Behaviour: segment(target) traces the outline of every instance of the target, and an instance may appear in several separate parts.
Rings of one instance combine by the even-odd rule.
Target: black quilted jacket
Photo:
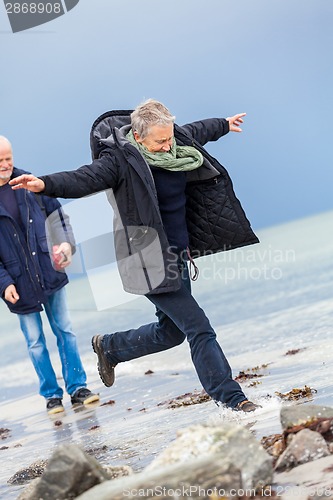
[[[58,173],[41,177],[45,184],[44,194],[55,197],[68,198],[77,198],[100,191],[106,190],[108,198],[114,210],[114,231],[117,262],[124,289],[131,293],[140,294],[169,292],[178,289],[180,284],[177,268],[177,257],[169,248],[159,210],[154,182],[149,166],[136,148],[128,142],[125,136],[130,127],[130,110],[106,112],[93,123],[91,134],[91,145],[93,162],[74,171]],[[207,153],[203,147],[207,142],[217,140],[229,131],[229,125],[226,119],[214,118],[174,127],[175,137],[178,145],[193,145],[204,155],[204,164],[198,169],[187,173],[187,223],[189,234],[191,254],[194,258],[259,242],[234,192],[231,180],[225,168],[215,159]]]

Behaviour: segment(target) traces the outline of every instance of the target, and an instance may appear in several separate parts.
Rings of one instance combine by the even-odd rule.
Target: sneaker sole
[[[96,402],[100,400],[100,398],[97,394],[93,394],[83,401],[83,404],[86,405]]]
[[[92,346],[94,351],[98,358],[97,368],[98,368],[99,375],[103,383],[106,387],[110,387],[114,384],[115,378],[114,369],[107,360],[103,352],[102,348],[100,344],[101,335],[95,335],[92,339]]]
[[[71,399],[71,403],[73,406],[77,406],[88,405],[94,403],[96,403],[100,401],[100,398],[98,394],[93,394],[89,396],[85,399],[83,400],[74,399],[76,400]]]
[[[53,415],[55,414],[64,412],[65,410],[63,406],[59,406],[54,408],[53,408],[47,411],[48,415]]]

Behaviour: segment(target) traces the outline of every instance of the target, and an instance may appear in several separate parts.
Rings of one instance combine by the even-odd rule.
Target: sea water
[[[15,499],[23,487],[6,483],[17,470],[40,460],[49,458],[58,444],[73,442],[94,454],[103,464],[130,465],[138,472],[175,438],[178,429],[196,423],[232,420],[249,425],[259,438],[280,431],[279,412],[282,404],[302,404],[312,403],[333,406],[332,362],[333,358],[333,211],[280,225],[256,231],[260,240],[259,244],[198,259],[199,279],[193,283],[193,293],[216,329],[219,341],[233,369],[234,377],[240,372],[257,373],[260,377],[242,382],[242,388],[249,398],[260,403],[263,408],[251,415],[238,415],[211,402],[171,410],[161,403],[187,392],[200,391],[201,387],[192,365],[186,342],[177,348],[119,365],[116,372],[116,384],[111,388],[106,388],[100,382],[96,368],[96,358],[89,343],[93,334],[124,330],[154,320],[154,308],[144,297],[130,297],[109,308],[97,307],[101,302],[87,276],[79,278],[73,276],[67,290],[73,326],[77,334],[79,347],[88,378],[89,388],[100,393],[101,401],[109,404],[79,412],[72,409],[68,396],[64,396],[65,414],[59,416],[60,426],[46,415],[44,400],[38,395],[38,386],[15,315],[9,313],[3,303],[0,307],[0,398],[1,408],[0,427],[10,429],[10,437],[1,441],[0,498]],[[292,388],[311,388],[312,396],[293,403],[285,403],[277,393],[287,394]],[[62,386],[61,370],[54,338],[44,317],[45,330],[53,364]],[[107,293],[107,287],[119,288],[119,281],[108,281],[98,291]]]

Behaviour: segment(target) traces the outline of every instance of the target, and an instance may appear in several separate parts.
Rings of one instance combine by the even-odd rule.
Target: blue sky
[[[15,34],[11,32],[4,5],[0,4],[0,37],[2,60],[0,134],[8,137],[13,144],[16,167],[28,169],[38,175],[61,170],[70,170],[90,161],[89,134],[91,125],[97,116],[110,109],[131,109],[147,97],[153,97],[165,103],[176,116],[178,124],[215,116],[225,117],[240,112],[248,113],[242,134],[231,134],[208,146],[208,150],[225,165],[233,179],[235,190],[254,228],[261,228],[333,209],[332,135],[331,131],[333,74],[333,0],[204,0],[133,1],[95,0],[80,0],[77,6],[64,16],[39,27]]]

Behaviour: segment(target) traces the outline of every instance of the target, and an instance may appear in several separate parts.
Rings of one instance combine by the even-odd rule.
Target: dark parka
[[[83,166],[74,171],[58,173],[41,177],[45,184],[45,195],[64,198],[77,198],[107,189],[107,196],[114,209],[114,219],[115,244],[118,266],[124,289],[131,293],[142,294],[167,292],[177,290],[181,284],[176,262],[177,256],[170,250],[160,214],[153,177],[148,165],[138,150],[126,138],[126,134],[130,128],[130,111],[107,111],[93,123],[91,134],[92,164]],[[229,122],[224,119],[214,118],[174,127],[174,134],[178,145],[190,145],[195,147],[204,155],[204,164],[196,170],[187,173],[186,204],[187,223],[191,253],[194,258],[259,242],[253,232],[239,201],[235,196],[231,180],[225,168],[202,148],[208,141],[215,141],[229,132]]]
[[[15,193],[22,221],[22,228],[10,215],[0,203],[0,294],[12,313],[25,314],[41,311],[43,303],[47,301],[49,296],[57,291],[67,284],[68,280],[65,273],[54,270],[50,258],[45,226],[45,217],[50,216],[50,226],[52,230],[52,243],[57,244],[67,241],[74,247],[75,243],[68,217],[62,212],[60,203],[55,199],[44,196],[39,196],[39,203],[35,194],[24,190],[17,190]],[[7,287],[13,283],[20,297],[16,304],[12,304],[4,299],[4,293]],[[14,168],[12,178],[27,172]]]

